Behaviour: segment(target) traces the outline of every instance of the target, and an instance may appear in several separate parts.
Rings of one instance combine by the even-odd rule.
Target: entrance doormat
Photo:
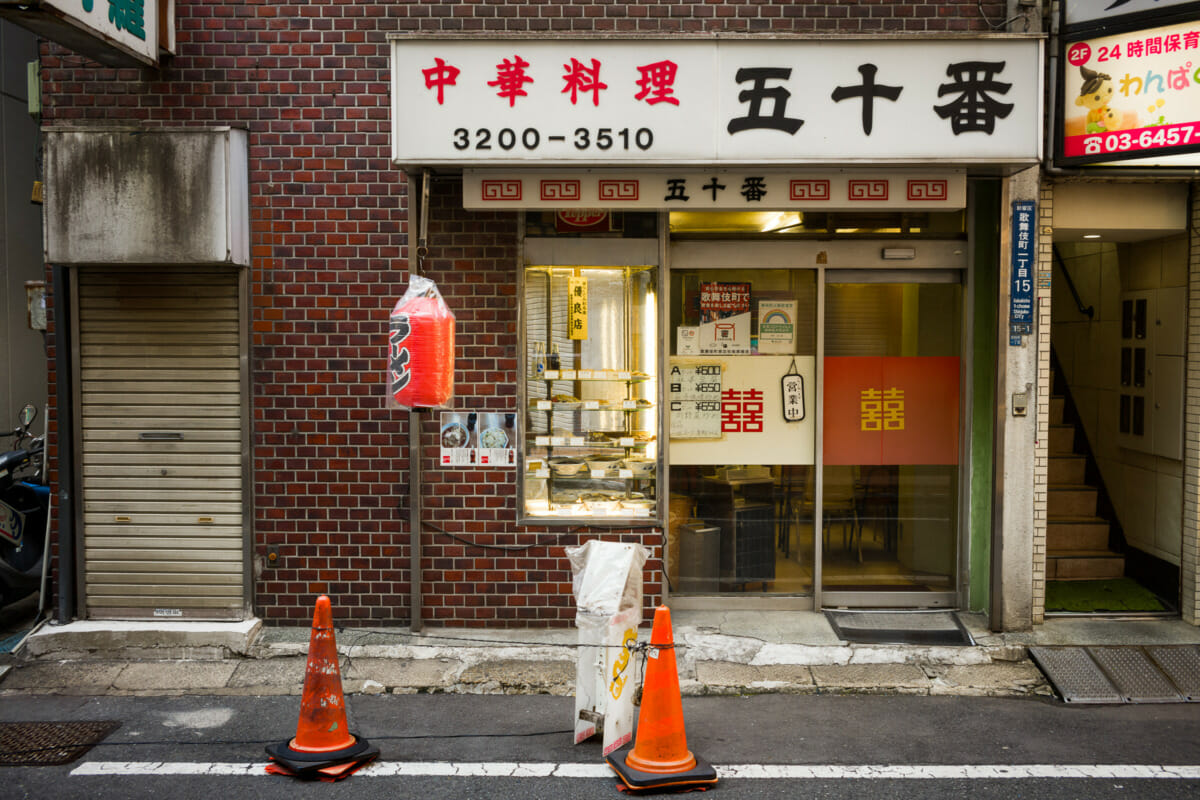
[[[950,646],[968,646],[974,644],[972,638],[955,613],[951,611],[865,611],[825,610],[825,614],[837,636],[842,640],[853,643],[875,643]]]
[[[1051,580],[1046,582],[1046,612],[1159,612],[1168,610],[1155,594],[1130,578],[1102,580],[1062,581]]]
[[[85,721],[81,722],[40,722],[0,723],[0,766],[51,766],[67,764],[77,759],[119,727],[120,721]]]

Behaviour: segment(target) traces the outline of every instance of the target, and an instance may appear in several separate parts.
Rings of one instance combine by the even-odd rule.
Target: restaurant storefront
[[[413,193],[460,179],[464,211],[518,211],[517,411],[503,425],[510,456],[485,446],[482,415],[443,412],[440,465],[513,462],[517,527],[635,536],[661,558],[661,578],[647,592],[683,608],[868,606],[987,608],[993,545],[990,493],[1000,284],[1032,262],[1012,262],[1010,230],[1032,240],[1033,218],[1011,177],[1039,161],[1041,42],[1032,36],[912,40],[469,40],[393,37],[393,160],[408,172]]]

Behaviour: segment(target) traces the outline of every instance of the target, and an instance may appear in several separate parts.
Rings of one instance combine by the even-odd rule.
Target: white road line
[[[748,764],[717,766],[718,777],[726,779],[907,780],[1085,779],[1169,779],[1200,780],[1200,765],[1153,765],[1131,764],[1094,765],[1076,764],[991,765],[775,765]],[[609,778],[614,776],[607,764],[523,762],[403,762],[386,761],[370,764],[355,775],[366,777],[385,777],[392,776]],[[125,762],[92,761],[84,763],[72,770],[71,776],[178,776],[197,775],[266,776],[265,763]]]

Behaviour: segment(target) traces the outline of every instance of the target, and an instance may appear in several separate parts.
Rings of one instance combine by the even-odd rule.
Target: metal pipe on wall
[[[421,588],[423,580],[421,539],[422,527],[422,454],[420,438],[421,426],[421,410],[413,408],[408,413],[409,490],[410,558],[410,627],[413,632],[420,632],[422,628],[422,605]],[[427,247],[428,204],[431,178],[429,170],[422,170],[420,182],[420,199],[414,204],[416,182],[410,173],[408,179],[408,266],[410,276],[419,275]],[[415,205],[417,225],[413,226]]]
[[[66,268],[57,265],[52,268],[52,279],[55,339],[58,494],[58,602],[57,623],[62,624],[72,621],[76,610],[74,502],[74,440],[73,419],[74,411],[71,363],[70,301]],[[47,551],[43,557],[49,559],[51,554]]]

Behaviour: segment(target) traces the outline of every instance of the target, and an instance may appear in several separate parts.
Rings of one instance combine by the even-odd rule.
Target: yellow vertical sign
[[[587,277],[568,277],[568,318],[569,338],[573,340],[586,340],[588,336],[588,294]]]

